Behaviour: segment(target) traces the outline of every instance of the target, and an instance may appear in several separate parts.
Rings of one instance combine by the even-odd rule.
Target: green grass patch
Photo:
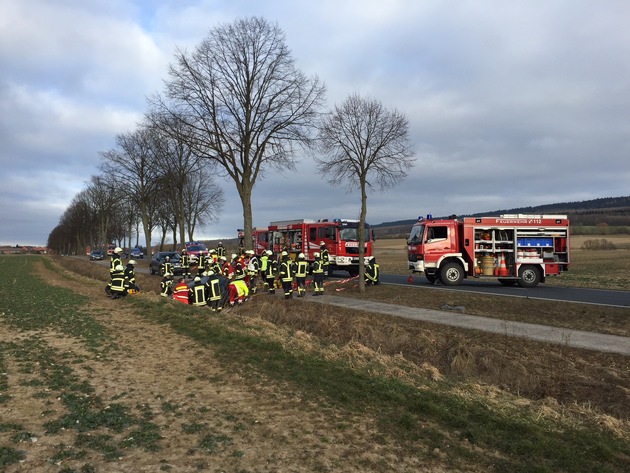
[[[6,466],[17,463],[25,459],[25,454],[22,452],[11,447],[0,446],[0,467]]]
[[[88,349],[97,349],[110,339],[107,330],[92,317],[80,309],[89,301],[87,297],[65,288],[51,286],[34,276],[34,265],[43,261],[50,264],[46,258],[34,256],[9,257],[0,255],[0,313],[4,315],[3,320],[15,329],[28,331],[33,330],[43,330],[49,328],[73,337],[82,339]]]

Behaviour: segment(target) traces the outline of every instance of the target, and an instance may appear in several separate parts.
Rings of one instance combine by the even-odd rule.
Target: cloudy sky
[[[630,194],[630,3],[626,0],[460,0],[171,0],[0,0],[0,244],[43,244],[74,196],[98,173],[99,152],[113,148],[116,134],[133,131],[147,107],[145,98],[161,90],[176,47],[192,50],[214,27],[243,17],[260,16],[280,26],[300,70],[326,83],[328,108],[354,93],[378,100],[406,115],[417,160],[406,180],[388,191],[368,195],[368,221],[372,223],[415,218],[421,214],[447,215]],[[254,225],[261,226],[272,220],[299,218],[358,218],[359,194],[330,186],[305,157],[294,174],[269,174],[254,187]],[[242,223],[241,205],[231,181],[219,181],[227,198],[221,220],[198,233],[197,238],[233,237]]]

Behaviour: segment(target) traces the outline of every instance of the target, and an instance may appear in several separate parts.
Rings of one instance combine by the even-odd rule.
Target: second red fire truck
[[[298,219],[297,220],[275,221],[265,228],[254,228],[253,234],[255,254],[261,255],[263,251],[270,250],[277,254],[286,250],[294,260],[299,253],[303,253],[308,261],[314,261],[314,252],[320,252],[320,242],[324,243],[329,253],[329,275],[336,270],[344,270],[354,277],[359,271],[359,247],[358,220],[335,219],[331,220],[326,219],[320,220]],[[365,259],[373,256],[372,247],[373,235],[370,226],[365,224]]]
[[[525,215],[519,214],[490,217],[453,218],[443,219],[421,218],[412,228],[407,244],[409,269],[414,273],[423,273],[431,284],[438,280],[449,286],[459,285],[464,278],[497,278],[500,283],[507,286],[517,284],[523,287],[534,287],[551,275],[557,275],[569,269],[569,222],[566,215]]]

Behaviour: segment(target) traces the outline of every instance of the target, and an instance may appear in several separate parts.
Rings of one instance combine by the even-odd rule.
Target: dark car
[[[89,258],[92,262],[92,260],[103,260],[104,258],[104,252],[101,250],[92,250],[89,255]]]
[[[175,274],[181,274],[182,272],[180,255],[174,251],[168,251],[164,252],[158,252],[154,253],[150,261],[149,269],[152,275],[159,273],[162,277],[162,270],[160,269],[161,265],[165,262],[165,258],[168,256],[173,266]]]
[[[144,255],[142,249],[138,246],[137,246],[131,250],[131,258],[136,259],[143,259],[144,257]]]

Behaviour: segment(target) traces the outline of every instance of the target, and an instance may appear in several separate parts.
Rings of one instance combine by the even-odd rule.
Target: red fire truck
[[[422,218],[413,226],[407,243],[408,255],[408,267],[414,273],[423,273],[430,283],[440,280],[443,284],[452,286],[461,284],[463,278],[497,278],[502,285],[511,286],[518,283],[522,287],[535,287],[549,275],[557,275],[569,269],[569,222],[566,215],[525,215],[519,214],[494,217],[482,217],[438,219]]]
[[[303,253],[308,261],[314,261],[314,253],[320,251],[320,243],[324,242],[329,253],[329,275],[336,270],[344,270],[354,277],[359,271],[358,220],[332,219],[315,220],[299,219],[297,220],[275,221],[265,228],[255,228],[253,232],[254,244],[254,250],[259,256],[264,251],[270,249],[276,254],[282,251],[287,251],[292,258],[296,258],[299,253]],[[373,256],[372,249],[373,234],[368,224],[365,224],[365,259]]]

